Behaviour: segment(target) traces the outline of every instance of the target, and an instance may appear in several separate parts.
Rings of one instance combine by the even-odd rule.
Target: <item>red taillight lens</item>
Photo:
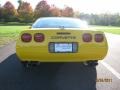
[[[21,40],[24,42],[30,42],[32,39],[32,35],[28,33],[25,33],[21,35]]]
[[[44,34],[40,33],[36,33],[35,35],[34,33],[34,40],[37,42],[43,42],[44,40]]]
[[[98,42],[102,42],[104,38],[103,34],[95,34],[95,41]]]
[[[84,36],[82,38],[84,42],[91,42],[92,40],[92,35],[90,33],[86,33],[82,35]]]

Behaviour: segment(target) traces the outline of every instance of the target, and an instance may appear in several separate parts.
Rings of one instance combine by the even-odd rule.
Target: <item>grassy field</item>
[[[106,32],[114,34],[119,34],[120,36],[120,27],[108,26],[92,26],[94,29]]]
[[[28,26],[0,26],[0,47],[1,47],[7,44],[12,41],[16,40],[18,36],[21,31],[28,28]]]
[[[27,29],[29,26],[12,26],[14,25],[10,26],[6,26],[2,25],[4,26],[0,26],[0,47],[1,47],[7,44],[12,41],[16,40],[18,37],[19,33],[23,30]],[[119,34],[120,36],[120,27],[106,26],[91,26],[92,28],[102,31],[115,34]]]

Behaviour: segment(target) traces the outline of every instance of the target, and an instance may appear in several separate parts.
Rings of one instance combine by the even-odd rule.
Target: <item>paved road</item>
[[[103,62],[99,62],[99,64],[96,68],[92,67],[86,67],[84,66],[80,63],[41,63],[41,65],[37,67],[32,68],[27,70],[24,69],[20,63],[18,58],[17,57],[15,53],[15,48],[14,50],[15,43],[10,44],[10,45],[0,49],[0,62],[1,60],[0,69],[0,90],[120,90],[120,71],[119,67],[120,63],[120,54],[119,56],[120,48],[119,50],[120,42],[120,36],[117,35],[107,34],[106,35],[108,39],[109,47],[109,51],[106,57]],[[9,52],[9,54],[3,53],[2,54],[3,50],[5,53],[5,50]],[[7,58],[3,55],[9,56]],[[4,60],[5,57],[6,59]],[[96,81],[97,79],[97,83]]]
[[[15,42],[12,42],[7,45],[3,47],[0,47],[0,63],[4,60],[9,56],[15,53]]]

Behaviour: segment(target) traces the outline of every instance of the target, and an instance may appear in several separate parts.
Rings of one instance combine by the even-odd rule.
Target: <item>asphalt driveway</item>
[[[119,90],[120,88],[120,68],[119,70],[120,62],[120,54],[119,56],[120,51],[119,46],[120,48],[120,36],[118,35],[110,34],[106,34],[108,40],[109,46],[109,51],[106,57],[102,62],[100,61],[98,66],[96,68],[94,67],[86,67],[82,65],[84,64],[78,63],[41,63],[40,66],[35,67],[25,70],[27,69],[24,69],[20,62],[15,53],[15,43],[12,42],[12,43],[2,48],[0,48],[0,62],[1,60],[0,67],[0,90]]]

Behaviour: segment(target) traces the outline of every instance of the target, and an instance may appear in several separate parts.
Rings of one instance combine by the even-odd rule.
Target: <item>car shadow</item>
[[[25,69],[20,62],[16,55],[17,54],[13,54],[4,61],[5,62],[0,63],[0,90],[96,90],[96,77],[97,79],[96,68],[94,67],[85,67],[83,64],[79,63],[42,63],[39,66],[30,68],[29,69]]]

